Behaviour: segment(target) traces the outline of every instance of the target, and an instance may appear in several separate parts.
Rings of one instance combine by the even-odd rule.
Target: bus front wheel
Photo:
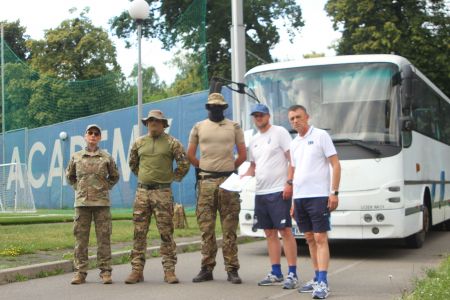
[[[426,234],[427,234],[429,230],[430,218],[429,209],[427,205],[423,205],[423,217],[422,230],[412,235],[405,238],[405,241],[408,248],[412,248],[416,249],[422,247],[425,240]]]

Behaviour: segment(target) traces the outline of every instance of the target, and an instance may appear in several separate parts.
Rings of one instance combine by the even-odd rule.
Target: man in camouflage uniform
[[[111,203],[109,197],[109,190],[119,181],[119,173],[116,165],[113,159],[106,151],[99,149],[98,144],[101,140],[101,129],[97,124],[92,124],[87,126],[84,137],[87,144],[86,148],[78,152],[74,153],[66,170],[66,177],[68,182],[75,190],[75,207],[74,234],[76,241],[74,253],[74,262],[75,274],[71,282],[73,284],[80,284],[85,283],[88,267],[88,247],[91,222],[94,220],[98,246],[97,253],[97,259],[98,265],[101,271],[100,276],[104,284],[112,284],[111,273],[111,251],[110,238],[112,229],[112,225],[110,209]]]
[[[219,212],[223,236],[223,244],[222,248],[228,279],[231,283],[240,284],[242,281],[238,274],[239,264],[237,252],[237,231],[240,208],[239,193],[227,191],[218,187],[246,160],[246,151],[243,131],[237,123],[225,118],[223,113],[228,106],[221,94],[213,93],[209,95],[206,107],[208,111],[208,119],[199,122],[192,128],[189,140],[188,157],[192,165],[197,168],[198,190],[198,198],[196,210],[197,221],[202,235],[202,253],[201,270],[192,282],[200,282],[213,280],[212,272],[216,264],[215,258],[217,253],[215,230],[217,211]],[[200,159],[195,158],[198,145],[200,149]],[[234,158],[234,149],[235,145],[237,149],[237,159]]]
[[[172,180],[179,181],[185,176],[189,169],[189,164],[182,144],[175,138],[165,133],[164,129],[168,127],[168,121],[160,110],[152,110],[142,121],[148,128],[148,135],[140,137],[134,142],[130,154],[129,164],[132,171],[138,178],[138,184],[133,211],[134,233],[134,243],[131,258],[132,271],[124,283],[133,284],[144,280],[143,273],[146,258],[147,236],[152,214],[155,215],[157,227],[161,237],[160,251],[165,275],[163,280],[171,284],[179,282],[175,274],[175,265],[177,261],[176,246],[173,236],[174,229],[173,222],[173,202],[171,184]],[[177,168],[173,171],[173,160],[176,160]]]

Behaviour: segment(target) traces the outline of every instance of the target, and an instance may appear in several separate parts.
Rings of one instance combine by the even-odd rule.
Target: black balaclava
[[[224,105],[206,105],[206,109],[208,110],[208,118],[213,122],[219,122],[223,120],[224,120],[224,111],[226,108],[226,106]]]

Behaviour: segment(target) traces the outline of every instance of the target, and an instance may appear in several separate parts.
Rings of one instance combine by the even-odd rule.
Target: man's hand
[[[283,199],[286,200],[290,200],[292,199],[293,191],[293,186],[289,184],[286,183],[283,191]]]
[[[338,206],[338,204],[339,200],[337,195],[331,194],[330,193],[328,200],[328,208],[330,212],[335,210]]]

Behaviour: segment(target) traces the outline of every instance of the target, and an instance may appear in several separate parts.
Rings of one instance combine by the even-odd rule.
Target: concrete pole
[[[243,0],[232,0],[232,16],[231,37],[232,59],[232,81],[237,82],[243,82],[246,70],[245,47],[245,27],[243,21]],[[244,95],[235,92],[232,93],[233,113],[233,119],[240,124],[242,123],[241,116],[241,106],[244,102]]]

